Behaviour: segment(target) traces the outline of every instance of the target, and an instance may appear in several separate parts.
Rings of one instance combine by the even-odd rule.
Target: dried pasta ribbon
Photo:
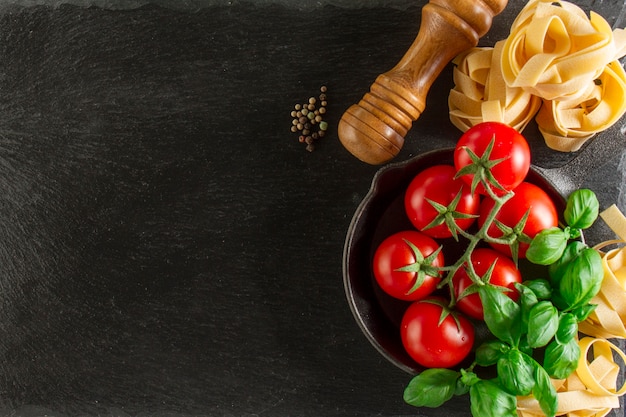
[[[494,48],[474,48],[458,56],[454,61],[453,78],[455,86],[450,92],[448,103],[450,111],[450,121],[463,132],[476,124],[487,121],[495,121],[508,124],[521,132],[531,120],[541,105],[541,99],[520,88],[510,87],[504,82],[499,64],[501,57],[504,42],[500,41],[495,44]]]
[[[618,60],[607,64],[602,73],[594,80],[590,80],[584,90],[581,100],[545,100],[542,107],[537,114],[536,121],[548,147],[563,152],[571,152],[579,150],[582,145],[597,133],[606,130],[620,119],[626,111],[626,73]]]
[[[584,337],[579,342],[581,353],[577,369],[565,380],[551,380],[557,391],[558,404],[557,415],[572,417],[602,417],[607,415],[612,409],[620,407],[619,397],[626,392],[626,384],[618,390],[617,383],[621,367],[614,360],[613,351],[626,362],[626,355],[616,346],[607,340],[588,337]],[[531,396],[526,397],[517,397],[518,417],[539,417],[544,415],[537,401]],[[594,355],[590,363],[587,358],[590,353]]]
[[[522,88],[546,100],[578,100],[587,89],[589,83],[599,76],[605,66],[616,59],[622,47],[615,44],[615,39],[622,40],[621,35],[616,37],[606,20],[592,11],[588,19],[581,7],[566,1],[555,1],[535,0],[528,3],[514,22],[509,35],[505,42],[501,63],[503,76],[508,85]]]
[[[599,214],[602,219],[609,227],[622,241],[626,241],[626,217],[615,204],[613,204]]]
[[[597,295],[590,302],[598,306],[584,322],[579,323],[579,330],[586,335],[603,338],[626,339],[626,245],[611,250],[603,254],[602,261],[604,272],[604,276],[601,288]],[[599,250],[606,246],[626,242],[626,218],[616,206],[614,204],[599,215],[621,240],[603,242],[595,247]]]

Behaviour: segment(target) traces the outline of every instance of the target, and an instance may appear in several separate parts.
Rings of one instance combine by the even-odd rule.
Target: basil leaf
[[[470,387],[481,380],[474,372],[465,370],[466,369],[461,369],[460,371],[461,375],[460,382],[464,385],[468,387]]]
[[[528,322],[529,314],[533,306],[537,304],[538,302],[537,296],[535,294],[531,289],[522,284],[516,284],[515,287],[518,291],[520,295],[518,303],[521,307],[522,323],[523,329],[521,333],[526,333],[528,328]]]
[[[526,253],[526,258],[532,263],[540,265],[549,265],[555,263],[562,255],[567,245],[569,234],[557,227],[552,227],[541,231],[534,237],[529,246]]]
[[[533,306],[529,314],[528,323],[528,332],[527,337],[530,346],[534,348],[541,347],[547,345],[554,336],[559,326],[559,315],[555,306],[549,301],[541,301]]]
[[[589,304],[582,306],[572,310],[572,314],[575,315],[579,323],[580,322],[586,320],[592,312],[596,309],[597,305],[593,304]]]
[[[574,339],[578,332],[578,319],[574,314],[570,313],[562,313],[559,318],[559,324],[558,329],[555,335],[555,338],[558,343],[563,344],[567,343]]]
[[[570,262],[578,256],[587,246],[583,243],[579,241],[571,241],[566,247],[560,259],[553,264],[549,266],[548,270],[550,279],[553,287],[558,288],[560,282]]]
[[[519,305],[506,295],[502,291],[491,285],[484,285],[479,288],[479,293],[483,307],[485,324],[494,336],[501,340],[509,343],[512,345],[516,345],[520,338],[521,334],[521,310]]]
[[[409,383],[404,392],[404,401],[409,404],[418,407],[428,407],[435,408],[440,406],[453,397],[457,388],[457,381],[460,376],[459,372],[447,369],[437,368],[430,368],[415,376]]]
[[[533,348],[529,346],[528,342],[527,337],[522,337],[517,347],[520,351],[528,355],[532,356],[533,354]]]
[[[486,367],[488,366],[495,365],[499,359],[506,353],[510,350],[510,346],[507,344],[499,340],[493,340],[482,343],[476,350],[475,355],[475,360],[478,365]]]
[[[523,285],[533,291],[536,296],[539,300],[546,300],[551,298],[552,294],[552,288],[550,284],[547,280],[543,279],[536,279],[532,280],[524,281]]]
[[[454,395],[459,396],[467,394],[469,391],[469,386],[465,384],[463,379],[459,378],[457,381],[455,389]]]
[[[533,389],[533,395],[538,402],[542,410],[547,417],[554,417],[556,414],[558,406],[558,399],[556,390],[550,379],[550,378],[546,370],[537,364],[535,368],[535,386]]]
[[[571,341],[565,344],[561,344],[554,340],[547,346],[544,358],[543,367],[550,376],[557,379],[566,379],[577,367],[580,354],[580,349],[578,344],[574,338]]]
[[[567,267],[559,285],[560,293],[564,300],[572,309],[587,304],[597,293],[600,289],[604,274],[601,257],[597,251],[591,248],[587,248],[579,253],[578,257],[574,258]]]
[[[588,189],[580,189],[575,191],[568,197],[564,214],[564,218],[567,224],[571,227],[579,229],[584,229],[588,228],[594,223],[598,216],[599,208],[599,202],[594,192]]]
[[[534,360],[516,349],[512,349],[504,355],[497,361],[497,369],[498,379],[505,390],[514,395],[520,395],[524,396],[530,394],[535,385],[534,374]]]
[[[492,381],[488,380],[481,380],[470,387],[470,405],[472,416],[477,417],[517,417],[517,400],[515,396],[509,393]]]

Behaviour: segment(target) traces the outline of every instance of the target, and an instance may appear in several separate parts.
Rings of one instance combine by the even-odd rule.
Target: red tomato
[[[378,284],[386,293],[396,298],[409,301],[417,300],[425,297],[434,291],[439,281],[440,275],[438,271],[434,273],[423,273],[423,282],[415,291],[408,293],[416,284],[418,277],[418,272],[404,272],[397,269],[419,262],[419,253],[424,260],[438,250],[439,245],[430,237],[418,231],[408,230],[396,233],[386,238],[376,249],[373,260],[373,273]],[[424,264],[420,267],[422,271],[427,272],[432,268],[444,266],[444,257],[441,250],[432,261],[431,265]],[[418,255],[414,251],[407,241],[413,244],[419,251]]]
[[[465,359],[472,349],[474,341],[474,329],[470,321],[462,315],[448,311],[444,299],[437,297],[430,297],[426,299],[417,301],[410,305],[404,314],[401,324],[401,340],[408,354],[420,365],[430,368],[447,368],[455,366]],[[442,321],[442,313],[447,314]]]
[[[473,163],[467,150],[469,149],[479,157],[483,156],[492,139],[495,143],[492,150],[488,157],[489,162],[504,159],[489,169],[499,184],[506,190],[511,190],[515,188],[525,179],[530,167],[530,149],[526,140],[518,131],[506,124],[495,122],[484,122],[474,126],[465,132],[456,144],[454,156],[455,169],[460,170]],[[475,175],[470,173],[460,176],[466,183],[471,184]],[[487,194],[485,189],[480,183],[476,189],[479,194]],[[491,188],[498,196],[506,193],[492,186]]]
[[[446,207],[452,208],[455,213],[478,216],[480,202],[479,197],[471,193],[470,188],[460,179],[455,178],[456,170],[452,165],[437,165],[426,169],[416,175],[409,185],[405,194],[405,210],[412,224],[419,230],[432,237],[439,238],[445,238],[453,236],[452,232],[445,222],[433,227],[425,228],[438,217],[439,213],[428,200],[431,200]],[[475,221],[475,217],[465,218],[455,216],[453,212],[447,215],[461,230],[467,230]],[[455,207],[449,207],[460,192],[461,196]],[[439,216],[443,222],[443,217]]]
[[[520,222],[527,211],[530,212],[522,231],[522,240],[525,234],[529,241],[542,230],[558,225],[558,216],[556,208],[552,200],[542,189],[535,185],[527,182],[523,182],[513,190],[514,196],[506,202],[495,216],[496,220],[511,228],[515,228]],[[481,228],[486,219],[496,203],[490,198],[485,198],[481,204],[478,223]],[[493,222],[488,230],[488,236],[496,238],[503,237],[503,233]],[[489,243],[492,247],[512,257],[511,248],[507,245],[494,243]],[[525,258],[529,243],[519,241],[518,258]]]
[[[494,263],[496,263],[488,282],[493,285],[504,287],[512,290],[505,293],[516,302],[519,297],[519,292],[514,288],[514,283],[522,283],[522,277],[514,262],[509,258],[497,251],[486,248],[478,248],[471,253],[470,258],[474,270],[479,277],[483,278]],[[455,296],[457,299],[456,307],[461,311],[469,316],[478,320],[483,320],[484,318],[482,302],[478,293],[472,293],[461,298],[459,298],[473,283],[467,272],[466,267],[461,267],[454,275],[452,280]]]

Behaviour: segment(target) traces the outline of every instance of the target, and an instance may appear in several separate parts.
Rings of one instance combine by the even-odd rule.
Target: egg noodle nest
[[[548,147],[563,152],[575,152],[590,138],[616,123],[626,111],[626,74],[619,60],[626,54],[626,31],[622,28],[613,30],[603,17],[591,11],[589,17],[576,5],[566,1],[530,0],[513,22],[508,38],[495,43],[494,47],[475,47],[454,58],[453,80],[455,85],[448,96],[449,112],[452,123],[463,132],[482,121],[499,121],[510,125],[521,132],[534,117]]]

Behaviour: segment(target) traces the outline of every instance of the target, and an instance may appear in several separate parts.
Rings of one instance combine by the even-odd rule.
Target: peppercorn
[[[311,152],[316,148],[316,144],[319,139],[325,136],[328,129],[328,123],[324,120],[324,116],[327,112],[327,86],[321,85],[318,97],[310,96],[305,102],[294,104],[294,108],[291,112],[292,120],[291,132],[298,133],[298,142],[306,144],[306,150]]]

